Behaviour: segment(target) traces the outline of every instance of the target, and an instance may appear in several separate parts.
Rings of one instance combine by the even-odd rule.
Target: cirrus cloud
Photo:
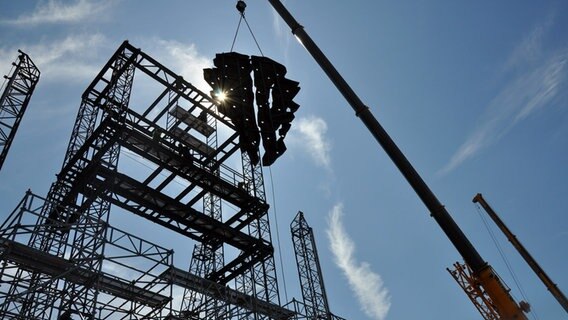
[[[385,319],[391,306],[390,297],[387,288],[385,287],[381,276],[373,271],[367,262],[359,262],[355,256],[355,244],[344,228],[342,219],[343,213],[343,208],[342,204],[337,204],[332,210],[329,215],[329,224],[327,234],[330,244],[331,250],[334,256],[336,265],[341,269],[348,280],[351,289],[355,294],[364,313],[372,319],[381,320]]]
[[[568,48],[562,48],[548,54],[544,53],[543,39],[547,31],[552,25],[552,19],[547,19],[544,23],[537,26],[530,32],[510,55],[504,67],[504,71],[513,75],[502,86],[497,93],[490,101],[481,116],[480,123],[451,157],[449,161],[438,173],[445,174],[453,170],[464,162],[477,154],[483,149],[495,143],[510,131],[516,125],[536,112],[554,104],[568,87]]]
[[[321,118],[313,116],[310,116],[296,119],[291,133],[290,142],[293,145],[297,146],[309,155],[316,164],[329,170],[331,165],[330,150],[331,152],[331,144],[326,136],[327,130],[327,123]]]
[[[73,81],[80,79],[88,79],[92,78],[97,74],[104,59],[101,59],[98,54],[102,48],[111,47],[108,41],[102,34],[96,34],[86,35],[83,34],[79,35],[71,35],[61,39],[53,39],[48,42],[43,42],[32,44],[22,44],[11,48],[5,47],[0,47],[0,64],[7,65],[15,58],[18,47],[25,51],[38,67],[42,73],[42,81],[48,81],[55,80],[60,81],[66,79]]]
[[[111,5],[111,1],[78,0],[70,4],[55,0],[49,0],[46,2],[41,2],[32,12],[21,15],[15,19],[11,20],[2,20],[3,23],[21,26],[29,26],[50,23],[71,23],[82,22],[88,19],[92,19],[99,14],[106,10]]]

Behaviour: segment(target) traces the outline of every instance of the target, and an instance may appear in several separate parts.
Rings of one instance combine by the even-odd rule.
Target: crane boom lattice
[[[40,72],[28,55],[23,52],[19,51],[20,55],[18,56],[17,61],[13,63],[14,68],[10,74],[6,76],[6,84],[2,91],[0,99],[0,171],[2,167],[21,121],[26,110],[34,90],[39,80]]]
[[[499,320],[500,318],[498,313],[491,301],[491,299],[483,289],[477,282],[476,279],[471,270],[467,265],[456,262],[453,270],[448,268],[447,270],[452,276],[463,290],[476,308],[485,320]]]

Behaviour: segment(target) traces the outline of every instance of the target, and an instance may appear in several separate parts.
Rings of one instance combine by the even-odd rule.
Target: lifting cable
[[[276,230],[276,238],[278,253],[280,267],[284,291],[285,302],[288,303],[288,299],[286,279],[284,269],[282,251],[278,220],[278,216],[276,208],[276,198],[275,193],[274,182],[272,173],[271,166],[269,166],[269,172],[271,184],[272,202],[272,207],[274,215],[274,219]],[[244,20],[247,27],[262,57],[264,57],[263,52],[245,16],[246,3],[241,0],[237,2],[236,8],[239,11],[240,17],[230,50],[232,53],[237,38],[242,21]]]
[[[509,272],[514,282],[522,297],[525,302],[530,303],[530,301],[527,296],[516,274],[513,269],[512,265],[506,255],[495,234],[491,228],[485,216],[481,211],[481,208],[479,204],[476,204],[475,206],[480,217],[497,249]],[[537,313],[531,305],[531,312],[532,316],[535,320],[539,319]]]
[[[240,17],[230,50],[232,53],[235,44],[240,27],[242,20],[244,20],[251,35],[256,45],[259,50],[260,54],[264,57],[264,55],[254,34],[245,16],[246,3],[244,1],[240,0],[239,2],[238,0],[236,7],[239,12],[240,16]]]
[[[244,17],[244,13],[242,13],[239,20],[234,37],[231,45],[230,52],[233,52],[233,49],[237,38],[241,23]]]
[[[283,282],[285,301],[286,304],[289,300],[288,299],[286,279],[285,277],[283,260],[280,237],[279,233],[278,216],[276,209],[276,201],[274,183],[271,167],[269,165],[269,171],[271,183],[273,208],[276,231],[276,234],[278,250],[279,259],[281,271]]]

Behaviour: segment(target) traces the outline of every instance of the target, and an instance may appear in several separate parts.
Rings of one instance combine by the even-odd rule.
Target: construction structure
[[[300,211],[291,223],[291,231],[299,278],[302,294],[303,304],[297,301],[293,301],[293,309],[298,313],[298,319],[308,319],[345,320],[331,313],[325,288],[324,281],[314,236],[312,228],[308,224],[304,216],[304,213]]]
[[[298,107],[292,100],[299,90],[298,83],[285,78],[286,68],[265,57],[251,57],[232,52],[216,55],[214,68],[205,70],[205,78],[213,89],[209,96],[128,42],[124,42],[84,92],[61,170],[45,198],[28,192],[0,229],[0,317],[7,319],[195,319],[341,319],[330,312],[313,233],[301,213],[293,220],[292,231],[303,301],[294,300],[283,307],[280,300],[262,168],[273,163],[286,151],[284,140]],[[495,307],[486,319],[526,319],[524,304],[517,304],[490,265],[485,262],[442,205],[374,117],[295,20],[278,0],[269,0],[303,42],[350,103],[355,111],[402,172],[466,262],[454,276],[470,297],[488,298],[482,303]],[[111,205],[127,213],[131,219],[148,221],[194,244],[188,269],[175,266],[173,251],[112,224]],[[180,289],[184,292],[177,304],[174,292]]]
[[[2,167],[15,136],[20,123],[23,117],[40,76],[40,72],[28,55],[19,50],[19,55],[16,62],[12,63],[12,68],[9,74],[4,76],[6,80],[3,87],[0,90],[1,94],[0,99],[0,171]]]
[[[45,198],[28,192],[0,229],[0,256],[2,260],[0,296],[0,317],[5,319],[288,319],[297,316],[294,311],[282,307],[279,296],[262,169],[259,155],[260,141],[249,135],[251,114],[238,115],[231,111],[246,95],[248,107],[252,108],[250,77],[232,78],[233,72],[253,63],[234,54],[222,55],[223,63],[215,70],[218,81],[212,86],[226,86],[228,78],[235,87],[225,87],[233,100],[210,97],[142,51],[125,41],[118,49],[84,92],[62,168]],[[257,102],[267,108],[259,118],[265,153],[262,162],[272,162],[284,152],[283,140],[297,106],[291,100],[299,89],[296,82],[284,78],[285,70],[269,60],[257,58],[254,69]],[[179,268],[174,264],[172,251],[125,230],[112,226],[111,206],[121,209],[132,219],[145,219],[195,243],[189,268]],[[172,292],[182,289],[184,297],[176,304]],[[279,137],[275,143],[270,141],[277,129]],[[234,92],[243,88],[242,97]],[[266,101],[270,93],[272,107]],[[136,91],[137,82],[143,90]]]
[[[23,199],[1,227],[0,250],[3,262],[1,266],[2,286],[0,293],[0,314],[3,319],[124,319],[128,316],[146,315],[158,319],[165,310],[171,310],[171,287],[170,280],[158,277],[159,272],[167,271],[173,262],[173,252],[128,233],[112,227],[102,221],[86,217],[82,218],[80,224],[62,224],[56,225],[45,216],[45,209],[54,206],[45,199],[28,191]],[[105,248],[105,256],[91,258],[98,260],[102,266],[100,270],[93,270],[88,262],[69,258],[69,254],[77,252],[85,244],[69,242],[63,245],[67,254],[58,256],[40,248],[32,246],[29,241],[37,237],[38,233],[50,231],[60,235],[66,233],[75,238],[87,230],[105,230],[99,236],[99,241]],[[77,301],[70,301],[68,294],[73,294]],[[78,285],[83,288],[83,292],[77,289]],[[124,279],[124,275],[128,275],[128,280]],[[88,314],[86,308],[92,308]]]

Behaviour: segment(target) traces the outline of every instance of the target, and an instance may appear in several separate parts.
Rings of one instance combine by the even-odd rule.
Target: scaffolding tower
[[[88,87],[83,96],[62,167],[45,200],[29,193],[1,229],[0,256],[3,262],[0,276],[7,285],[0,286],[0,317],[8,319],[227,319],[290,319],[295,313],[280,306],[265,192],[261,166],[246,152],[240,152],[239,133],[232,120],[217,110],[218,103],[144,52],[125,41],[118,49]],[[137,219],[143,218],[196,243],[188,272],[176,267],[170,252],[134,236],[130,239],[141,241],[153,250],[123,245],[118,247],[131,253],[115,256],[151,259],[158,250],[163,257],[153,265],[145,262],[133,272],[111,272],[131,264],[110,259],[116,233],[122,233],[120,240],[129,238],[131,234],[111,227],[111,206],[132,214]],[[172,304],[172,288],[186,289],[180,308]],[[136,82],[143,89],[139,95],[133,93]],[[122,165],[128,158],[135,159],[136,164]],[[150,84],[158,88],[155,92],[146,88]],[[146,169],[135,167],[137,163],[142,163]]]
[[[5,76],[6,81],[0,90],[1,94],[0,99],[0,171],[2,167],[21,121],[40,76],[40,72],[28,55],[19,50],[19,55],[16,62],[12,63],[13,67],[9,75]]]
[[[291,224],[291,231],[298,272],[302,294],[303,303],[293,300],[291,303],[292,309],[296,311],[296,319],[306,319],[339,320],[343,319],[331,313],[325,289],[324,282],[313,231],[305,219],[303,212],[299,211]]]

